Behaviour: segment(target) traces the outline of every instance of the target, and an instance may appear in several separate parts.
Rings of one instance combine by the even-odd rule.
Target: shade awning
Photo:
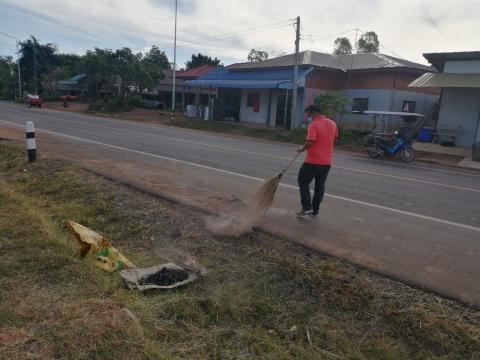
[[[480,88],[480,74],[470,74],[448,73],[426,73],[408,85],[410,87],[431,87],[438,88],[442,87],[449,88]]]
[[[220,68],[196,80],[185,81],[184,85],[191,87],[204,87],[227,88],[250,89],[292,89],[293,69],[250,70],[248,71],[234,71],[224,68]],[[305,87],[305,77],[311,70],[311,68],[300,68],[298,75],[298,87]]]
[[[264,80],[192,80],[184,82],[186,86],[197,87],[204,87],[227,88],[233,88],[256,89],[264,89],[281,88],[285,89],[287,88],[292,89],[292,81]]]

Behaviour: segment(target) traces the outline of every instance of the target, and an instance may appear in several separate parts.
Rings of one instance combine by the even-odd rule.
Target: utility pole
[[[351,61],[350,68],[348,71],[347,83],[346,88],[349,89],[351,81],[351,74],[353,70],[354,60],[355,54],[357,51],[357,41],[359,28],[356,28],[355,36],[355,40],[354,44],[353,53],[351,57]]]
[[[174,53],[173,72],[173,76],[172,97],[172,120],[174,120],[175,114],[175,104],[176,98],[175,100],[176,90],[176,48],[177,28],[177,14],[178,0],[175,0],[175,11],[174,40]]]
[[[33,44],[34,65],[34,86],[35,94],[38,95],[37,75],[37,67],[36,50],[36,41],[34,41]]]
[[[299,56],[300,34],[300,16],[297,16],[296,21],[296,35],[295,46],[294,65],[293,82],[292,103],[291,124],[290,128],[291,130],[295,129],[296,125],[297,116],[297,103],[298,81],[298,68]]]
[[[20,101],[23,101],[22,88],[21,78],[20,63],[19,51],[18,46],[19,46],[19,42],[17,41],[16,45],[17,51],[17,69],[18,73],[19,91],[19,95]]]
[[[358,27],[354,30],[356,30],[355,35],[355,39],[354,43],[353,52],[351,55],[351,59],[350,68],[346,70],[348,71],[347,76],[347,82],[345,87],[347,90],[350,89],[351,84],[351,80],[354,63],[355,55],[356,54],[358,50],[357,46],[358,32],[359,31]],[[345,104],[342,109],[342,113],[340,114],[340,118],[338,124],[342,123],[344,114],[345,112]]]

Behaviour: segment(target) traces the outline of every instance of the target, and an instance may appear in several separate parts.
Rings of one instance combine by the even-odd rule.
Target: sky
[[[462,0],[450,1],[428,0],[202,0],[178,0],[177,67],[181,69],[191,54],[200,52],[221,59],[224,64],[246,61],[251,48],[268,52],[271,57],[293,52],[295,36],[293,19],[300,15],[302,39],[299,50],[331,52],[335,38],[342,36],[348,37],[353,44],[356,35],[360,36],[364,31],[374,31],[378,34],[381,45],[379,52],[426,64],[422,54],[426,52],[440,52],[480,50],[480,0]],[[61,53],[82,53],[95,47],[114,49],[127,46],[136,52],[147,50],[151,45],[156,45],[166,52],[173,63],[174,0],[0,0],[0,31],[22,40],[34,35],[41,43],[55,43]],[[0,34],[0,55],[15,55],[15,40]]]

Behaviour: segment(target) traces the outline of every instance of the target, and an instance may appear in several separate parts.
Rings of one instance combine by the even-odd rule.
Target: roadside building
[[[303,109],[314,102],[316,96],[327,91],[340,90],[350,101],[348,113],[341,116],[343,124],[365,122],[367,117],[356,114],[367,110],[390,111],[401,111],[421,113],[428,111],[438,99],[439,89],[408,88],[408,84],[422,74],[436,71],[432,67],[377,53],[372,53],[337,56],[313,51],[304,51],[299,54],[298,111],[295,121],[295,127],[299,126],[303,120]],[[291,54],[256,63],[243,63],[230,65],[226,68],[219,68],[195,80],[189,80],[184,83],[190,87],[211,87],[218,88],[218,96],[214,103],[213,120],[232,120],[250,122],[275,127],[290,127],[290,111],[292,99],[292,84],[294,55]]]
[[[180,71],[176,72],[176,77],[175,86],[176,92],[175,96],[176,100],[176,107],[186,108],[187,105],[207,106],[209,95],[216,95],[216,90],[208,87],[193,88],[185,85],[185,80],[195,80],[202,76],[204,76],[217,68],[216,66],[204,65],[199,67],[184,71]],[[157,108],[166,109],[171,107],[173,84],[173,70],[163,70],[164,78],[160,80],[158,85],[152,89],[145,92],[144,95],[145,99],[150,102],[155,104]]]
[[[45,93],[48,97],[55,98],[66,95],[75,96],[79,98],[83,98],[87,95],[88,87],[87,74],[78,74],[67,80],[53,81],[45,81],[41,83]]]
[[[435,125],[437,133],[440,137],[449,138],[457,145],[469,147],[480,141],[480,51],[471,51],[469,52],[427,53],[423,55],[439,72],[429,72],[424,74],[409,85],[411,89],[441,89],[440,106],[438,121]]]

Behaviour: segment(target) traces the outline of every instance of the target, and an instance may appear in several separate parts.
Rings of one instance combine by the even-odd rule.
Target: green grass
[[[202,216],[194,211],[146,195],[105,180],[58,160],[42,157],[35,164],[26,164],[24,150],[0,144],[0,359],[38,358],[97,359],[407,359],[480,359],[480,315],[478,311],[372,274],[340,260],[321,255],[287,241],[261,233],[255,233],[236,239],[214,237],[204,228]],[[182,259],[180,252],[187,252],[212,271],[204,279],[176,291],[141,294],[124,288],[117,274],[110,274],[96,268],[91,261],[75,257],[75,242],[65,226],[67,220],[77,221],[107,236],[113,245],[137,265],[146,266],[163,262],[165,258]],[[129,318],[124,308],[135,314],[136,319]]]

